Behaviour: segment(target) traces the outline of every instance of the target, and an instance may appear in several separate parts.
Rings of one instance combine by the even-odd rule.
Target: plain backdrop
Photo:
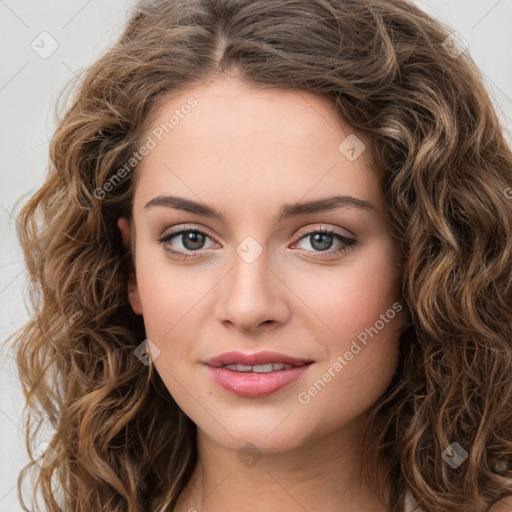
[[[26,272],[14,231],[15,202],[22,196],[34,192],[42,183],[48,159],[48,143],[54,130],[54,111],[57,94],[78,72],[91,64],[120,35],[135,0],[0,0],[0,142],[0,434],[0,512],[21,512],[16,491],[17,474],[27,459],[24,444],[24,425],[21,417],[23,401],[22,394],[12,357],[4,340],[27,320]],[[508,140],[512,143],[512,31],[512,0],[425,0],[416,2],[420,7],[448,25],[468,42],[468,50],[484,74],[487,86],[504,126]]]

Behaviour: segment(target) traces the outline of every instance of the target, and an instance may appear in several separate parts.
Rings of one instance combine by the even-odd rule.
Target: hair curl
[[[170,0],[139,3],[119,40],[82,77],[50,143],[50,168],[44,184],[24,205],[18,217],[18,232],[31,279],[32,319],[14,335],[18,367],[26,400],[28,452],[43,421],[48,420],[54,431],[49,442],[58,457],[46,468],[29,462],[18,475],[18,494],[22,500],[21,483],[29,470],[37,470],[37,483],[48,511],[171,511],[197,464],[196,427],[172,399],[159,376],[142,366],[132,351],[145,338],[144,321],[131,310],[125,285],[132,263],[132,252],[124,250],[116,223],[120,216],[130,217],[136,173],[130,174],[100,201],[95,194],[138,148],[155,111],[169,96],[228,72],[236,72],[245,82],[264,88],[296,89],[328,99],[338,116],[371,140],[371,155],[379,171],[393,237],[399,242],[403,297],[412,322],[400,339],[400,361],[388,390],[375,405],[367,425],[366,476],[372,482],[377,460],[384,464],[392,480],[390,512],[403,512],[406,489],[410,490],[424,512],[483,512],[512,491],[512,202],[505,192],[512,184],[512,155],[480,74],[467,52],[454,59],[442,46],[449,33],[445,27],[406,0]],[[440,455],[455,440],[470,452],[467,461],[453,470]]]

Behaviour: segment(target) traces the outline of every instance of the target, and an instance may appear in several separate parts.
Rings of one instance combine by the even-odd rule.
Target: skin
[[[154,125],[164,122],[193,95],[199,104],[143,159],[135,192],[132,224],[121,218],[118,224],[126,246],[131,244],[135,252],[135,274],[128,284],[130,301],[135,313],[143,315],[147,336],[161,351],[153,362],[171,395],[198,427],[199,465],[173,511],[218,512],[222,510],[261,511],[383,512],[387,510],[359,477],[362,428],[370,410],[388,386],[397,365],[399,335],[405,324],[404,312],[395,315],[308,404],[300,403],[297,394],[308,390],[349,349],[353,341],[399,301],[400,277],[396,269],[397,253],[383,215],[383,198],[377,175],[370,168],[368,150],[351,162],[337,147],[353,130],[336,119],[332,107],[321,98],[293,91],[260,91],[237,80],[223,77],[204,87],[192,88],[162,105]],[[268,397],[250,398],[233,395],[212,381],[202,361],[232,349],[247,353],[271,350],[315,361],[305,377]],[[278,212],[283,204],[324,198],[343,194],[370,202],[375,209],[339,208],[278,221]],[[205,204],[224,214],[226,221],[162,206],[143,207],[158,195],[175,195]],[[331,247],[323,252],[303,231],[315,232],[320,226],[357,240],[357,244],[340,253],[333,252],[344,244],[333,236]],[[196,250],[180,234],[162,246],[156,239],[182,226],[205,231],[209,238]],[[248,235],[257,241],[263,252],[249,265],[237,252],[237,248]],[[256,446],[261,458],[250,467],[236,455],[248,441]],[[191,253],[190,259],[181,260],[166,252],[165,246]]]

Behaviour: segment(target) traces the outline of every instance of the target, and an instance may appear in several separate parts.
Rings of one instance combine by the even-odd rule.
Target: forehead
[[[169,98],[164,96],[153,113],[146,129],[148,133],[154,132],[159,141],[167,145],[171,145],[183,138],[201,136],[200,142],[202,146],[223,147],[230,143],[234,143],[226,155],[239,149],[246,151],[264,142],[270,147],[276,148],[283,144],[298,150],[299,143],[308,142],[304,150],[323,142],[331,144],[333,136],[336,142],[343,134],[348,135],[354,131],[335,114],[333,106],[324,98],[302,91],[291,89],[262,89],[233,78],[219,78],[204,86],[199,86],[174,94]],[[273,156],[279,156],[284,151],[276,151]],[[332,137],[326,137],[328,131]]]
[[[369,167],[368,140],[356,133],[335,114],[333,106],[325,99],[302,91],[288,90],[262,90],[234,79],[218,79],[208,85],[190,88],[163,101],[152,117],[145,136],[154,139],[154,147],[140,164],[136,196],[151,199],[155,195],[179,191],[190,198],[213,197],[233,202],[261,200],[270,203],[272,198],[282,197],[283,203],[309,195],[308,199],[337,193],[354,196],[373,202],[381,208],[381,194],[377,176]],[[355,148],[356,158],[352,158],[355,154],[346,151]]]

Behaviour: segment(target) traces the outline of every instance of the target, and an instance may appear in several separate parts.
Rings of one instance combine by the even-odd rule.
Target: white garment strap
[[[405,500],[405,512],[422,512],[421,510],[418,506],[416,501],[413,497],[410,491],[406,491]]]

